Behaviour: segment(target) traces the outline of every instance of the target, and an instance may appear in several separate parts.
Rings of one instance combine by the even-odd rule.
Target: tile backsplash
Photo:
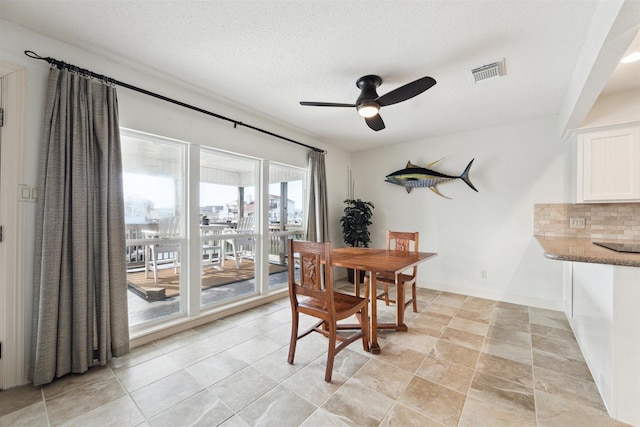
[[[534,235],[604,239],[609,240],[640,240],[640,203],[605,203],[601,204],[534,204]],[[570,228],[570,218],[585,218],[585,228]]]

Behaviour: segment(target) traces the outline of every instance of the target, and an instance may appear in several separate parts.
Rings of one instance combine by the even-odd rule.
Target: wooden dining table
[[[408,329],[404,321],[405,304],[396,302],[396,322],[379,324],[377,320],[376,273],[391,273],[395,275],[397,280],[398,274],[436,256],[438,253],[422,252],[408,252],[392,250],[357,247],[332,248],[331,257],[333,266],[350,268],[356,270],[354,276],[356,281],[360,276],[358,271],[366,271],[369,277],[369,292],[371,304],[370,313],[370,351],[374,354],[380,354],[380,347],[377,341],[377,329],[393,329],[397,331],[407,331]],[[404,301],[404,288],[396,284],[397,294],[396,301]]]

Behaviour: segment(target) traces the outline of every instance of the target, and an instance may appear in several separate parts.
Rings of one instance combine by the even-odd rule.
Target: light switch
[[[19,200],[23,202],[34,202],[37,198],[37,187],[23,184],[18,184],[18,194]]]

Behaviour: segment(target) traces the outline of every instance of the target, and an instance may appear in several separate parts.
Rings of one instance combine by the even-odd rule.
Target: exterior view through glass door
[[[129,323],[134,331],[180,317],[196,316],[206,311],[224,307],[245,299],[264,296],[287,287],[287,266],[286,239],[304,237],[305,199],[307,170],[226,152],[194,144],[122,129],[123,176],[127,238],[126,250],[129,303]]]
[[[185,216],[185,164],[187,144],[176,141],[132,133],[123,132],[121,136],[123,157],[123,178],[125,203],[126,245],[129,315],[130,326],[179,315],[184,312],[180,300],[186,285],[186,275],[181,271],[186,262]]]
[[[202,264],[201,287],[201,303],[203,308],[223,304],[259,293],[256,277],[258,276],[256,258],[260,254],[258,235],[260,209],[256,202],[256,185],[260,162],[255,159],[237,156],[206,148],[200,148],[199,219],[200,223],[200,241]]]
[[[303,239],[305,234],[305,226],[304,222],[306,217],[305,210],[306,202],[305,198],[306,190],[306,170],[279,164],[271,163],[269,167],[269,198],[268,202],[269,232],[269,279],[268,283],[269,289],[277,289],[287,286],[288,280],[286,269],[288,263],[287,252],[287,239]],[[276,272],[281,268],[286,270],[281,273]]]

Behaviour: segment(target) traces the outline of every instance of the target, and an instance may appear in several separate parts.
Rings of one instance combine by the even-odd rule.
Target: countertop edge
[[[640,254],[619,253],[593,244],[592,240],[588,238],[556,237],[534,236],[544,251],[544,257],[554,260],[604,264],[633,267],[640,267]]]
[[[600,258],[583,256],[567,255],[545,252],[544,251],[544,256],[549,259],[555,260],[566,261],[578,262],[593,263],[615,265],[627,266],[636,267],[640,267],[640,263],[635,263],[631,261],[618,260],[611,258]]]

